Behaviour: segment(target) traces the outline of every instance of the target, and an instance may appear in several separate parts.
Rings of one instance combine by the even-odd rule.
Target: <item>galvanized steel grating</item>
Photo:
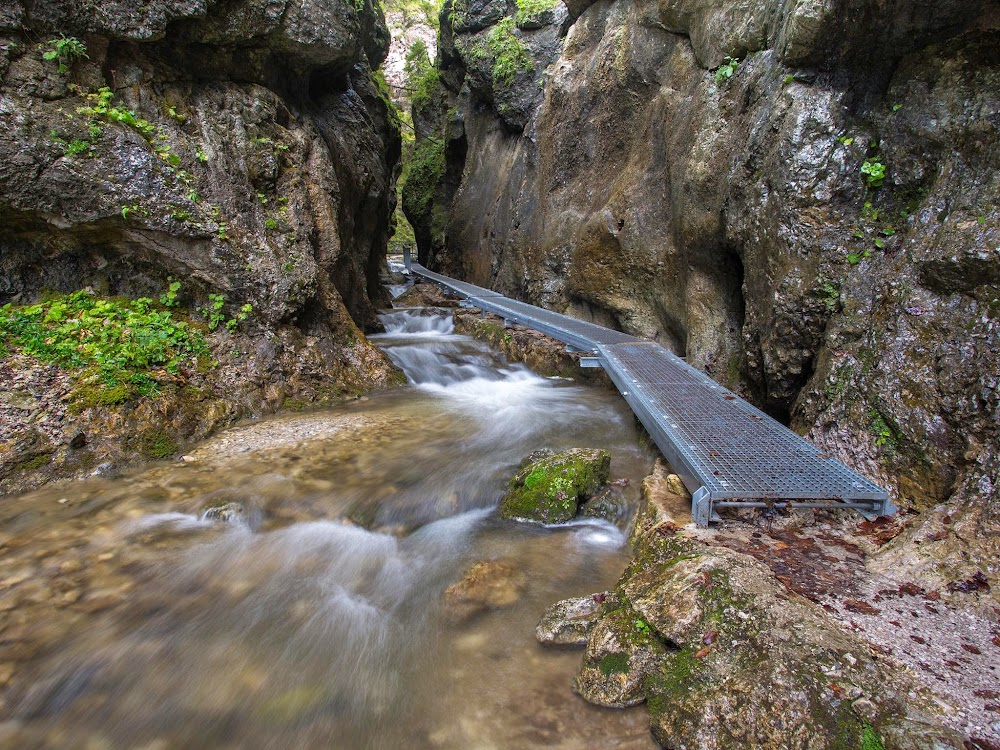
[[[495,292],[428,271],[417,264],[410,265],[413,272],[448,287],[482,309],[534,328],[580,349],[597,353],[605,370],[693,494],[692,511],[698,525],[708,525],[713,504],[758,506],[761,501],[821,501],[835,501],[875,513],[893,513],[888,496],[882,489],[834,459],[657,344],[505,297]]]

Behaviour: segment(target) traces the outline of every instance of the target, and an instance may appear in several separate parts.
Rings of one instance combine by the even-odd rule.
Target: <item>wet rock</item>
[[[583,516],[603,519],[615,523],[621,521],[627,513],[627,502],[623,492],[619,487],[612,485],[602,485],[592,497],[582,504],[580,511]]]
[[[511,481],[507,493],[501,501],[500,511],[502,518],[529,520],[547,523],[557,523],[569,520],[576,515],[579,504],[595,493],[601,484],[607,481],[610,465],[610,455],[607,451],[598,449],[570,449],[533,462],[521,469]]]
[[[602,604],[607,592],[581,597],[566,599],[551,605],[545,612],[536,629],[536,637],[539,642],[547,645],[582,646],[588,642],[588,637],[597,621]]]
[[[461,581],[449,587],[444,594],[444,600],[447,616],[454,622],[462,622],[487,611],[507,607],[517,602],[523,591],[525,580],[525,574],[511,564],[500,561],[479,561],[472,566]]]
[[[449,295],[438,285],[433,283],[418,283],[392,301],[395,308],[408,307],[458,307],[459,300]]]
[[[237,502],[225,502],[223,503],[204,507],[201,512],[201,516],[204,520],[225,522],[226,523],[238,523],[244,521],[246,514],[243,505]]]
[[[636,610],[624,603],[618,608],[602,614],[595,624],[588,641],[581,669],[574,683],[576,691],[588,701],[603,706],[620,708],[639,704],[647,699],[646,681],[657,674],[666,659],[666,647]]]
[[[724,548],[711,546],[668,529],[665,517],[647,507],[642,510],[653,522],[640,527],[634,540],[636,555],[604,607],[590,638],[576,685],[582,697],[599,705],[620,706],[647,701],[653,735],[663,747],[722,748],[855,747],[877,741],[887,748],[961,748],[961,738],[943,726],[939,718],[940,704],[901,669],[878,658],[867,644],[827,615],[820,607],[796,595],[791,595],[760,561]]]

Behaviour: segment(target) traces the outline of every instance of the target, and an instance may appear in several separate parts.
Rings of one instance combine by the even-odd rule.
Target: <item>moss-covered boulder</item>
[[[531,520],[546,523],[557,523],[566,521],[576,516],[579,505],[607,481],[610,467],[610,453],[600,449],[571,449],[536,460],[523,467],[511,481],[507,492],[501,502],[501,516],[505,518]]]

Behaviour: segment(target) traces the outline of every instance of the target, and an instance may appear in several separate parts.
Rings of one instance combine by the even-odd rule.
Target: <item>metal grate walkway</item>
[[[415,274],[439,283],[468,299],[470,304],[514,322],[539,330],[580,350],[593,353],[692,494],[692,512],[697,525],[706,527],[720,507],[764,507],[773,506],[854,508],[867,515],[890,515],[896,511],[886,492],[700,372],[658,344],[510,299],[490,290],[434,273],[413,262],[407,266]]]

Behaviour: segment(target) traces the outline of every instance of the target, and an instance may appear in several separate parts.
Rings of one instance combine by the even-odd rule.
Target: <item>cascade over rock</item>
[[[451,1],[443,11],[438,63],[442,85],[413,116],[426,169],[404,187],[404,208],[415,228],[421,263],[530,302],[657,340],[889,489],[902,506],[925,510],[943,503],[970,511],[959,544],[932,539],[951,574],[980,570],[997,552],[996,455],[1000,393],[998,331],[1000,268],[1000,36],[994,2],[913,3],[889,0],[724,3],[714,0],[612,0],[554,5],[532,15],[515,3]]]

